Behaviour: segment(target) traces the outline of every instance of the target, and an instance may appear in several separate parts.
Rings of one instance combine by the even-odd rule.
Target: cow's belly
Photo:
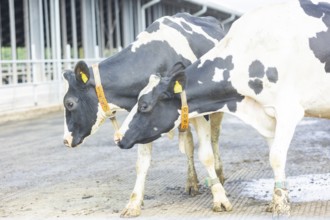
[[[330,109],[326,109],[328,110],[311,110],[305,111],[305,117],[314,117],[323,118],[330,119]]]
[[[300,102],[303,107],[304,107],[305,111],[305,115],[308,117],[315,117],[326,118],[330,119],[330,74],[328,73],[322,73],[321,76],[316,79],[311,78],[307,81],[312,82],[307,88],[307,85],[306,85],[300,89],[300,98],[301,98]]]
[[[309,104],[310,105],[305,106],[305,116],[308,117],[312,117],[325,118],[330,119],[330,100],[326,100],[318,99],[320,100],[316,100],[312,103],[311,101]],[[329,94],[328,92],[327,94]],[[330,99],[329,97],[328,99]]]

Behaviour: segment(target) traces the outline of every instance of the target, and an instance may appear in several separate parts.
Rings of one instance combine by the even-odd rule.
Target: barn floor
[[[103,125],[99,131],[78,148],[70,149],[62,145],[63,125],[63,112],[58,112],[34,119],[0,125],[0,217],[20,219],[92,219],[118,218],[129,197],[135,181],[135,165],[137,148],[122,150],[115,146],[112,140],[113,130],[110,123]],[[176,136],[173,141],[164,137],[154,142],[152,162],[147,178],[144,205],[140,218],[158,218],[235,219],[271,219],[271,214],[264,211],[271,197],[272,187],[272,173],[268,160],[268,148],[265,142],[257,132],[234,117],[225,115],[220,145],[226,179],[225,187],[234,208],[231,212],[215,213],[211,212],[212,200],[210,190],[202,185],[198,196],[192,197],[184,193],[186,173],[186,158],[178,149]],[[330,124],[328,120],[306,119],[298,125],[288,156],[287,167],[292,205],[292,217],[299,219],[317,219],[330,218]],[[201,184],[206,176],[206,172],[196,155],[196,167]]]

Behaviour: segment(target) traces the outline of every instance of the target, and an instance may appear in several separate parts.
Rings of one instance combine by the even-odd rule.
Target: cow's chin
[[[84,139],[85,138],[73,138],[71,145],[66,145],[69,147],[73,148],[77,147],[83,143]]]
[[[118,146],[122,149],[129,149],[133,147],[135,143],[134,142],[126,141],[126,139],[122,139],[121,141],[116,142],[117,146]]]
[[[134,141],[131,139],[123,137],[121,140],[115,143],[122,149],[128,149],[132,148],[135,144],[147,144],[159,138],[162,135],[156,135],[154,136],[153,136],[149,138],[145,138],[142,140],[138,140]]]

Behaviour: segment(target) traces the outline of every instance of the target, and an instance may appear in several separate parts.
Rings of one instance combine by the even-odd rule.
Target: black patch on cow
[[[194,89],[189,89],[187,92],[188,96],[196,97],[200,100],[204,100],[205,104],[199,102],[195,104],[192,102],[190,103],[190,107],[192,111],[203,112],[216,111],[226,106],[232,112],[236,112],[237,108],[237,103],[242,101],[245,97],[240,94],[237,91],[233,86],[230,80],[230,71],[234,69],[234,65],[232,61],[232,56],[227,56],[225,59],[218,57],[213,60],[206,60],[203,65],[199,68],[200,61],[196,62],[186,70],[186,74],[188,75],[190,71],[194,71],[198,72],[201,77],[200,80],[203,81],[203,84],[198,84],[198,80],[194,79],[190,79],[191,81],[187,83],[189,87]],[[212,80],[216,68],[223,70],[223,79],[219,82],[215,82]],[[216,104],[209,104],[214,103]]]
[[[276,68],[274,67],[268,67],[265,73],[265,68],[264,64],[260,61],[258,60],[254,60],[250,65],[248,70],[250,79],[251,78],[255,78],[256,79],[251,79],[248,83],[249,87],[256,93],[254,94],[260,94],[263,89],[263,82],[262,80],[266,74],[268,81],[272,83],[276,83],[278,80],[278,72]]]
[[[276,68],[274,67],[269,67],[266,71],[266,75],[268,80],[270,81],[268,82],[276,83],[278,79],[278,72]]]
[[[256,93],[254,94],[259,94],[263,89],[263,83],[260,79],[257,79],[253,80],[249,80],[248,84],[251,89]]]
[[[325,2],[321,2],[317,4],[318,5],[314,4],[309,0],[300,0],[300,5],[307,15],[320,19],[322,18],[322,20],[327,27],[328,29],[325,31],[320,32],[316,33],[316,37],[313,37],[309,39],[309,45],[315,56],[315,57],[319,59],[321,63],[325,64],[324,70],[325,68],[326,73],[330,73],[330,49],[329,45],[330,39],[330,3]]]
[[[160,23],[159,22],[155,22],[153,23],[147,27],[145,31],[149,33],[157,32],[160,28]]]
[[[215,43],[203,35],[199,33],[193,31],[193,29],[188,25],[191,24],[196,25],[200,27],[203,25],[202,30],[208,35],[215,39],[220,40],[224,37],[224,32],[216,19],[209,17],[195,17],[190,15],[186,13],[179,13],[172,17],[183,18],[187,23],[183,22],[179,23],[184,26],[182,26],[166,18],[165,18],[162,23],[173,28],[180,32],[188,41],[189,44],[196,57],[200,57],[208,51],[215,46]],[[203,49],[192,46],[197,44],[195,43],[200,41],[203,45]]]
[[[209,115],[204,115],[203,118],[204,116],[205,120],[209,121]]]
[[[187,66],[191,64],[190,60],[184,58],[181,54],[177,54],[176,50],[165,41],[154,40],[140,46],[133,53],[131,50],[132,45],[124,49],[107,60],[101,62],[99,66],[100,72],[103,76],[102,81],[103,87],[107,97],[108,102],[116,105],[129,111],[133,108],[137,101],[137,98],[140,92],[148,83],[149,78],[151,74],[157,74],[155,73],[163,74],[169,70],[176,62],[180,61]]]
[[[204,17],[195,17],[190,15],[186,13],[180,13],[174,16],[175,17],[180,17],[184,19],[189,23],[192,23],[196,25],[201,27],[205,33],[206,33],[211,37],[220,41],[223,37],[224,35],[224,31],[220,32],[218,30],[220,27],[222,30],[222,25],[219,20],[218,20],[215,18],[210,16]]]
[[[257,60],[255,61],[254,61],[250,64],[249,69],[249,75],[250,77],[254,77],[263,78],[265,74],[264,68],[265,69],[264,65],[258,60]]]

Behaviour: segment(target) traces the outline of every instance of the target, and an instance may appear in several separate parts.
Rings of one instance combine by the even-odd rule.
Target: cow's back
[[[330,7],[323,7],[322,11],[323,15],[319,18],[307,14],[305,10],[298,1],[294,1],[287,3],[269,7],[262,8],[251,13],[246,14],[234,24],[226,36],[214,50],[201,59],[205,61],[215,55],[223,57],[232,56],[233,60],[234,68],[231,72],[231,80],[238,92],[255,99],[264,105],[271,106],[275,106],[281,99],[291,97],[299,101],[306,110],[306,115],[315,116],[330,117],[330,108],[330,97],[326,94],[330,94],[330,72],[327,65],[330,60],[330,34],[329,25],[322,19],[323,17],[330,18]]]

